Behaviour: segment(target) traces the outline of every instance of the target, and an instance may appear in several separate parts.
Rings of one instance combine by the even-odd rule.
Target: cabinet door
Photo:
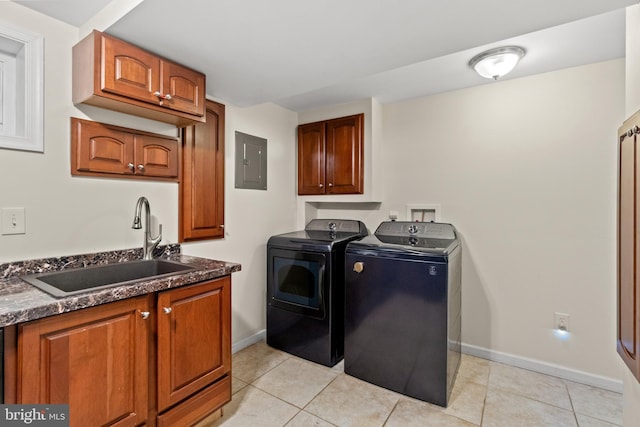
[[[75,118],[71,118],[71,175],[96,176],[141,179],[149,179],[169,181],[177,181],[180,173],[181,145],[176,138],[115,126]]]
[[[132,174],[134,157],[134,136],[129,133],[125,133],[116,128],[104,125],[100,123],[72,118],[72,171],[105,173],[112,174]]]
[[[101,66],[102,70],[102,90],[146,102],[157,104],[161,101],[154,93],[160,91],[160,60],[157,56],[115,38],[103,34],[102,39]]]
[[[206,123],[185,128],[183,132],[182,175],[179,186],[180,199],[179,222],[179,242],[219,238],[224,237],[224,143],[225,121],[225,106],[212,101],[206,101]]]
[[[162,102],[163,106],[190,114],[202,116],[205,111],[205,75],[170,61],[162,60],[162,87],[161,92],[165,98]]]
[[[640,189],[640,148],[638,144],[640,120],[640,114],[625,122],[619,133],[618,236],[618,324],[617,351],[634,375],[640,380],[640,282],[640,213],[637,194]]]
[[[325,194],[325,137],[326,133],[325,126],[325,122],[318,122],[298,126],[298,195],[308,195]]]
[[[148,364],[149,320],[142,319],[141,312],[148,311],[149,304],[146,296],[121,301],[23,324],[19,327],[18,350],[19,369],[18,382],[18,403],[47,404],[70,404],[70,425],[75,427],[96,426],[134,426],[145,422],[148,410]]]
[[[166,291],[158,295],[157,353],[158,361],[158,412],[161,412],[229,374],[231,370],[230,304],[231,302],[230,275],[210,282]]]
[[[141,175],[148,176],[172,178],[178,177],[180,156],[179,158],[179,144],[176,139],[164,138],[158,136],[144,135],[135,135],[135,173]]]
[[[363,114],[346,117],[327,121],[326,142],[327,151],[326,170],[327,194],[362,194],[364,185],[363,174]]]

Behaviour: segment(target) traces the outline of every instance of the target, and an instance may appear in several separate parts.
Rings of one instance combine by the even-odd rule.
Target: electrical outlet
[[[2,216],[2,220],[1,231],[2,235],[25,234],[26,230],[25,225],[25,208],[4,208],[1,210]]]
[[[569,322],[570,316],[569,314],[556,312],[555,315],[555,329],[566,332],[570,331],[569,330]]]

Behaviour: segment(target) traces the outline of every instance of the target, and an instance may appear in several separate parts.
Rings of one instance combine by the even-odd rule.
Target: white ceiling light
[[[475,70],[481,76],[487,78],[496,80],[501,77],[512,71],[519,61],[526,53],[523,48],[516,46],[507,46],[488,50],[473,57],[469,62],[469,66]]]

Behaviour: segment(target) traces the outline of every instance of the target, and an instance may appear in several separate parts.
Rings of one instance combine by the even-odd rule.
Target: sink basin
[[[154,279],[192,271],[196,269],[187,265],[164,260],[140,260],[64,270],[55,272],[34,274],[22,277],[23,280],[56,297],[63,297],[100,289],[134,283],[146,279]]]

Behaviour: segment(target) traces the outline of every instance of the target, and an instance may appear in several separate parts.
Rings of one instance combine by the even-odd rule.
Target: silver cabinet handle
[[[224,223],[223,225],[222,223],[219,227],[222,229],[226,228],[225,227]]]
[[[143,164],[139,164],[138,166],[138,170],[142,172],[142,170],[143,172],[145,168]]]
[[[132,163],[128,163],[127,168],[128,166],[129,170],[134,171],[134,164]]]
[[[163,309],[164,313],[168,315],[169,314],[172,312],[172,308],[170,307],[163,307]]]
[[[145,320],[149,318],[150,314],[150,312],[148,311],[141,311],[140,314],[143,320]]]
[[[322,188],[325,186],[323,184],[319,184],[319,187]]]
[[[157,91],[156,91],[152,94],[155,96],[161,99],[167,100],[171,100],[172,98],[173,97],[169,94],[163,95],[161,92]]]
[[[331,183],[328,184],[329,187],[333,187],[333,184]]]

